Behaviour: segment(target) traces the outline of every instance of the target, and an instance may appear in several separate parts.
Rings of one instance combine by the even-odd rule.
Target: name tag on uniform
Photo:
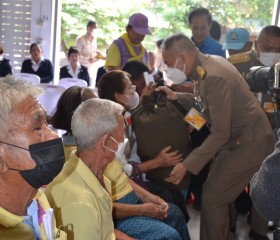
[[[184,118],[185,121],[196,129],[199,130],[201,129],[206,122],[206,120],[202,117],[201,113],[196,110],[195,108],[191,108]]]
[[[264,102],[263,107],[264,111],[267,113],[271,113],[276,112],[276,108],[277,108],[273,102]]]

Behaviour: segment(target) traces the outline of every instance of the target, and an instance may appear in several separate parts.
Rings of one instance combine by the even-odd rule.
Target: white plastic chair
[[[73,86],[87,87],[88,85],[86,81],[81,79],[73,78],[63,78],[59,80],[58,85],[65,87],[67,89]]]
[[[66,89],[65,87],[57,85],[49,84],[40,84],[41,87],[44,88],[45,92],[40,96],[38,98],[40,102],[47,112],[48,117],[49,116],[52,116],[56,109],[57,103],[59,99],[62,94]]]
[[[21,80],[22,80],[26,81],[35,85],[39,85],[41,80],[40,77],[34,74],[26,73],[16,73],[12,74],[14,75],[16,79]]]

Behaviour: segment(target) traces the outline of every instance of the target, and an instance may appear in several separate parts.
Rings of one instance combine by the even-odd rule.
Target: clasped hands
[[[169,205],[161,198],[153,194],[149,194],[142,205],[142,213],[141,215],[150,217],[158,219],[163,219],[167,217],[168,213]]]

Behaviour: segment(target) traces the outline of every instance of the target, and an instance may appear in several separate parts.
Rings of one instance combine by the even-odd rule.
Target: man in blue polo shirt
[[[225,50],[222,50],[222,45],[211,37],[210,34],[210,30],[212,22],[212,17],[210,12],[205,8],[200,7],[202,8],[193,9],[195,10],[191,11],[188,17],[189,25],[192,32],[192,39],[199,51],[205,54],[218,55],[223,56],[221,57],[226,57]]]

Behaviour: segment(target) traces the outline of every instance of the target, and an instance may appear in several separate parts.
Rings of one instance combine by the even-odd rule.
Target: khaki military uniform
[[[228,59],[238,70],[244,78],[245,78],[248,73],[250,72],[250,68],[254,66],[263,66],[263,64],[258,60],[255,50],[254,52],[253,50],[248,52],[237,54],[235,54],[229,57]]]
[[[183,162],[188,171],[197,174],[210,160],[214,158],[213,165],[208,177],[203,187],[200,233],[200,240],[217,240],[234,239],[234,235],[229,230],[229,206],[245,188],[254,174],[260,167],[263,160],[273,151],[275,143],[274,138],[269,122],[254,95],[249,89],[248,85],[233,65],[221,57],[199,54],[190,74],[190,78],[198,82],[196,92],[201,97],[204,110],[203,115],[210,126],[210,134],[201,145],[190,153]],[[188,94],[178,94],[178,98],[182,105],[188,106],[190,102]]]
[[[250,72],[250,68],[257,66],[263,66],[263,65],[257,58],[256,52],[252,50],[253,51],[233,55],[228,58],[228,59],[238,70],[245,79],[246,75]],[[260,103],[266,114],[269,119],[270,122],[273,129],[276,128],[276,124],[275,119],[274,112],[276,109],[276,105],[271,102],[273,102],[271,96],[265,93],[258,93],[257,96]]]

